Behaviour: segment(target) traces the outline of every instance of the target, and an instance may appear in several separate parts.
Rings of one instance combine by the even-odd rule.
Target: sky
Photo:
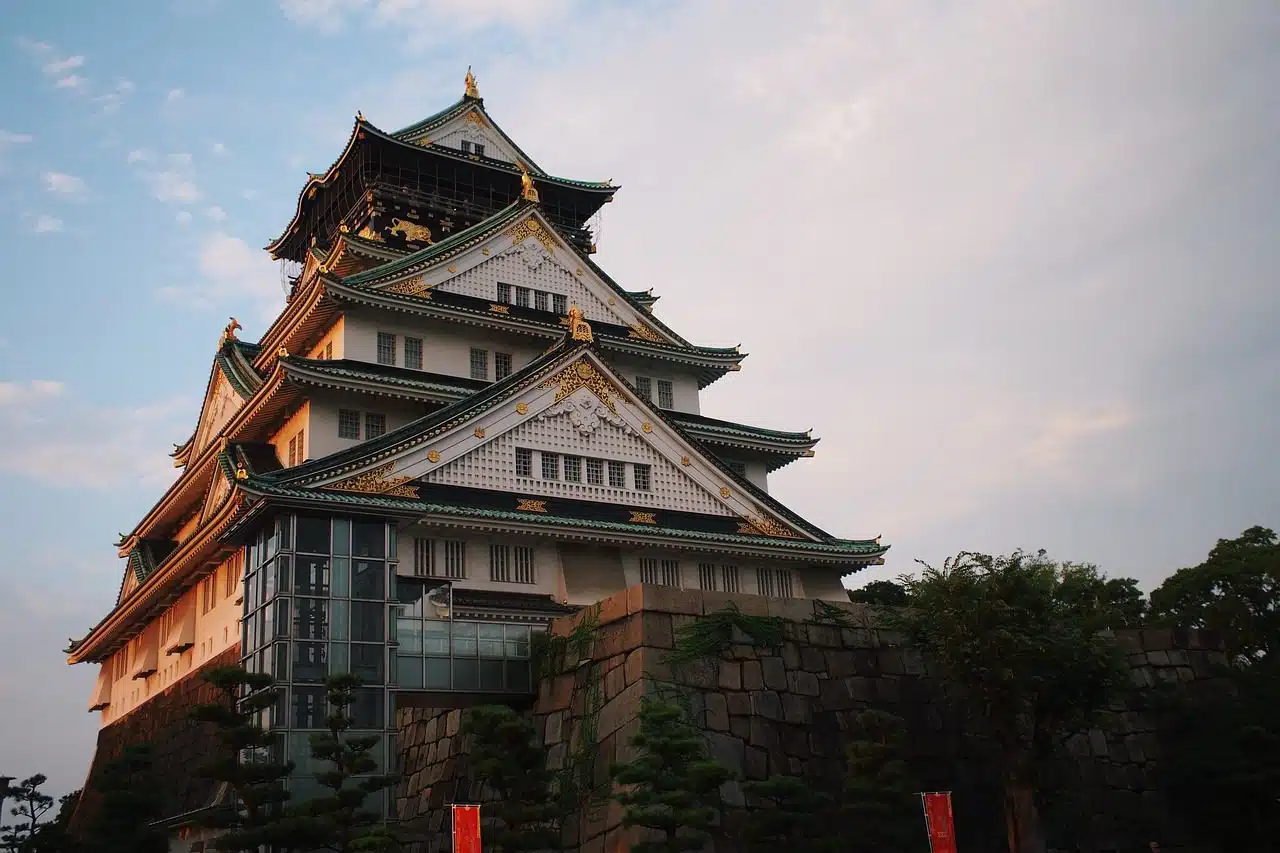
[[[81,786],[92,753],[97,715],[85,712],[95,668],[66,666],[61,648],[95,624],[113,603],[123,570],[113,548],[175,477],[167,453],[193,431],[218,336],[231,314],[254,340],[283,304],[279,269],[261,248],[289,222],[307,171],[323,172],[342,150],[357,109],[381,129],[397,129],[457,101],[472,65],[489,113],[551,174],[623,185],[600,224],[597,261],[628,290],[655,289],[661,320],[699,345],[743,345],[745,366],[703,392],[703,414],[821,436],[816,454],[771,476],[772,494],[835,535],[891,543],[887,564],[848,582],[895,576],[962,550],[1039,549],[1153,586],[1251,525],[1280,526],[1280,285],[1280,4],[1039,0],[824,2],[489,0],[158,0],[121,4],[11,0],[0,17],[0,223],[5,320],[0,322],[0,531],[11,548],[0,575],[0,775],[47,774],[55,794]]]

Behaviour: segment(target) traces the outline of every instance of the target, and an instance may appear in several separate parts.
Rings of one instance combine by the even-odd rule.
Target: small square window
[[[404,342],[404,366],[408,368],[421,370],[423,366],[423,342],[421,338],[411,337],[405,337]]]
[[[291,467],[297,464],[297,437],[296,435],[290,438],[288,446],[288,466]]]
[[[554,453],[540,452],[542,479],[549,480],[559,480],[559,455]]]
[[[515,289],[515,304],[520,307],[530,308],[530,289],[526,287],[521,287],[517,286]]]
[[[565,315],[567,312],[567,298],[565,295],[557,294],[552,294],[552,307],[554,312],[559,315]]]
[[[358,440],[360,437],[360,415],[359,411],[340,409],[338,421],[339,421],[338,432],[340,438]]]
[[[499,282],[497,285],[497,302],[504,304],[511,304],[512,286],[507,283]]]
[[[652,381],[649,377],[641,376],[637,376],[635,382],[636,388],[641,397],[647,400],[652,400]]]
[[[549,294],[542,291],[535,291],[534,293],[536,310],[542,311],[546,311],[549,309],[548,300]]]
[[[673,385],[671,381],[660,379],[656,381],[658,396],[658,406],[663,409],[669,409],[673,408]]]
[[[323,357],[326,360],[331,360],[333,351],[333,341],[328,341],[325,346]]]
[[[460,150],[464,153],[471,153],[472,148],[472,144],[469,140],[464,140],[460,142]]]
[[[512,372],[512,367],[513,357],[511,353],[495,352],[494,355],[495,380],[499,381],[509,376]]]
[[[485,144],[475,143],[473,147],[474,154],[478,156],[485,156]]]
[[[470,351],[470,364],[471,378],[475,379],[488,380],[488,350],[473,348]]]
[[[390,365],[396,365],[396,335],[389,333],[379,332],[377,335],[377,360],[379,364]]]
[[[647,491],[651,490],[651,469],[649,465],[645,464],[635,464],[633,467],[634,486],[636,490]]]
[[[365,435],[366,439],[371,439],[376,438],[382,435],[386,432],[386,418],[385,414],[370,413],[365,413]]]
[[[516,448],[516,475],[520,477],[532,477],[532,450],[527,448]]]
[[[575,456],[564,456],[564,470],[565,480],[571,482],[581,482],[582,478],[582,458]]]
[[[624,462],[610,460],[608,463],[609,481],[609,486],[617,488],[626,488],[626,467]]]
[[[602,460],[595,458],[586,458],[586,473],[587,483],[591,485],[603,485],[603,464]]]

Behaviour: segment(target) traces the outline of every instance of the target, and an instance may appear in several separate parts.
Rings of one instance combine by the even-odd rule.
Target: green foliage
[[[546,752],[538,742],[533,725],[507,706],[478,706],[467,710],[463,715],[461,734],[471,737],[471,765],[473,772],[500,796],[500,801],[485,807],[495,812],[502,824],[487,833],[488,842],[504,852],[556,850],[561,846],[561,826],[566,807],[553,790],[554,774],[546,768]]]
[[[99,809],[87,834],[87,849],[93,853],[163,853],[168,850],[168,840],[165,831],[151,828],[149,824],[163,817],[163,802],[152,772],[154,759],[149,745],[127,746],[121,755],[105,765],[94,787],[101,797]]]
[[[674,667],[698,660],[705,660],[717,658],[729,649],[735,641],[735,629],[747,638],[751,646],[759,648],[777,649],[783,643],[785,621],[779,617],[748,615],[743,612],[731,601],[725,608],[684,625],[676,631],[674,648],[666,657],[666,662]]]
[[[840,823],[845,832],[841,850],[851,853],[905,853],[924,849],[926,839],[920,814],[919,789],[903,756],[906,733],[904,722],[895,715],[876,710],[864,710],[855,716],[851,730],[854,736],[846,751],[846,772],[840,804]]]
[[[656,832],[661,837],[642,841],[632,846],[633,853],[681,853],[702,848],[717,817],[720,786],[732,778],[732,772],[708,757],[703,737],[686,719],[678,704],[645,698],[638,715],[639,729],[630,742],[637,752],[633,761],[612,767],[613,781],[625,787],[613,796],[624,808],[623,826],[642,827]]]
[[[1151,612],[1155,620],[1177,627],[1212,629],[1221,632],[1230,655],[1255,661],[1280,654],[1280,541],[1272,530],[1254,525],[1235,539],[1219,540],[1204,562],[1194,567],[1181,569],[1163,582],[1151,595]]]
[[[217,667],[204,674],[202,678],[223,693],[221,701],[197,705],[189,713],[193,720],[215,725],[220,748],[219,753],[195,771],[201,775],[229,786],[237,801],[236,808],[213,813],[202,822],[204,826],[225,831],[212,845],[223,853],[255,853],[260,846],[274,844],[283,849],[292,849],[296,827],[291,826],[283,808],[290,795],[284,788],[284,781],[293,769],[293,764],[274,761],[271,756],[277,737],[266,732],[255,722],[259,714],[278,702],[272,677],[264,674],[248,673],[240,667]]]
[[[352,736],[349,731],[354,724],[349,709],[362,682],[358,677],[348,674],[337,674],[326,678],[327,701],[331,711],[326,719],[327,731],[310,736],[311,758],[331,764],[330,768],[316,774],[316,781],[330,792],[298,806],[289,812],[286,819],[296,843],[304,837],[308,838],[307,849],[351,853],[355,851],[388,851],[398,848],[398,842],[393,832],[386,826],[381,811],[364,808],[369,799],[395,784],[395,777],[377,773],[377,762],[371,753],[381,740],[379,735]]]
[[[540,679],[562,673],[565,669],[569,653],[580,659],[588,656],[591,650],[598,621],[600,607],[599,602],[584,610],[578,623],[567,636],[553,636],[548,632],[535,633],[531,651],[531,657],[535,677]]]
[[[41,774],[36,774],[22,780],[16,785],[6,785],[1,798],[5,804],[12,803],[9,814],[17,819],[14,824],[0,827],[0,849],[22,853],[30,851],[41,833],[41,823],[46,814],[53,809],[54,799],[40,790],[48,778]]]
[[[857,589],[849,590],[848,594],[851,601],[885,607],[898,607],[905,606],[908,602],[908,596],[907,589],[903,584],[888,580],[881,580],[869,583]]]
[[[964,552],[949,560],[939,569],[926,565],[920,578],[903,578],[912,606],[884,613],[885,624],[902,632],[943,675],[960,687],[971,720],[996,742],[1000,750],[1011,852],[1045,849],[1034,799],[1035,766],[1064,737],[1087,726],[1093,715],[1107,704],[1124,685],[1127,673],[1118,647],[1100,634],[1118,619],[1113,602],[1081,593],[1102,578],[1093,567],[1053,563],[1042,552],[1032,555],[1021,552],[999,557]]]
[[[1082,613],[1095,612],[1102,614],[1100,618],[1107,628],[1117,629],[1142,627],[1147,611],[1146,595],[1138,588],[1138,580],[1131,578],[1106,578],[1094,565],[1063,563],[1060,568],[1061,575],[1058,592],[1059,600],[1071,610]]]
[[[833,853],[844,848],[845,841],[836,837],[827,819],[831,814],[832,798],[815,789],[811,780],[793,776],[775,776],[765,780],[744,782],[743,789],[753,806],[741,831],[747,853],[766,853],[784,848],[795,853]]]

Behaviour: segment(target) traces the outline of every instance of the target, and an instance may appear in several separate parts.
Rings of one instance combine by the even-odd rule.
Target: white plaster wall
[[[792,579],[792,598],[818,597],[806,591],[805,579],[820,576],[824,572],[831,573],[837,586],[840,580],[835,575],[835,570],[823,569],[802,569],[784,564],[765,564],[757,561],[735,559],[732,555],[718,554],[701,554],[690,551],[659,551],[625,550],[622,557],[627,586],[641,583],[640,558],[650,557],[660,560],[676,559],[680,562],[681,587],[687,589],[701,589],[699,563],[712,563],[719,567],[725,565],[737,565],[741,593],[758,594],[758,574],[761,568],[790,570]]]
[[[655,381],[652,388],[653,404],[657,406],[657,391],[656,380],[661,379],[673,382],[673,410],[696,414],[700,414],[700,393],[696,378],[690,373],[681,372],[677,365],[667,363],[621,357],[613,360],[614,367],[634,386],[637,375],[649,377]]]
[[[521,336],[500,335],[484,330],[424,319],[416,323],[402,314],[369,310],[346,315],[344,350],[345,358],[377,364],[377,333],[383,332],[397,335],[396,367],[405,367],[403,338],[407,335],[423,339],[423,371],[470,378],[470,351],[473,347],[489,351],[488,379],[494,380],[494,352],[512,353],[513,371],[521,369],[542,354],[546,345]]]
[[[434,528],[426,525],[412,525],[398,531],[398,575],[415,576],[415,539],[435,539],[437,570],[443,571],[441,543],[444,539],[466,542],[466,578],[455,582],[455,586],[462,588],[551,595],[561,602],[565,596],[562,568],[558,549],[553,541],[512,535],[483,537],[454,530]],[[490,581],[489,560],[489,544],[494,542],[534,547],[534,584]]]
[[[289,441],[302,430],[303,445],[302,462],[312,457],[306,452],[311,442],[310,415],[310,402],[304,402],[283,424],[271,437],[269,442],[275,449],[277,457],[282,465],[289,466]]]
[[[344,358],[345,326],[345,317],[340,316],[328,329],[318,343],[309,350],[306,357],[314,359],[323,357],[327,346],[332,343],[332,351],[329,358],[336,360]]]
[[[338,414],[340,409],[352,409],[362,412],[361,430],[363,435],[363,414],[367,412],[386,415],[387,431],[394,430],[423,416],[424,406],[412,402],[383,397],[334,391],[323,391],[311,396],[307,406],[307,429],[306,442],[309,459],[318,459],[360,443],[364,440],[340,438],[338,432]],[[287,449],[288,433],[281,432],[285,444],[278,450],[282,462],[287,462]]]

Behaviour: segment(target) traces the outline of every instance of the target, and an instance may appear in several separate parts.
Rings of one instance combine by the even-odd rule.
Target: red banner
[[[950,792],[921,793],[922,802],[932,853],[957,853]]]
[[[476,805],[456,805],[452,805],[453,853],[481,853],[480,807]]]

